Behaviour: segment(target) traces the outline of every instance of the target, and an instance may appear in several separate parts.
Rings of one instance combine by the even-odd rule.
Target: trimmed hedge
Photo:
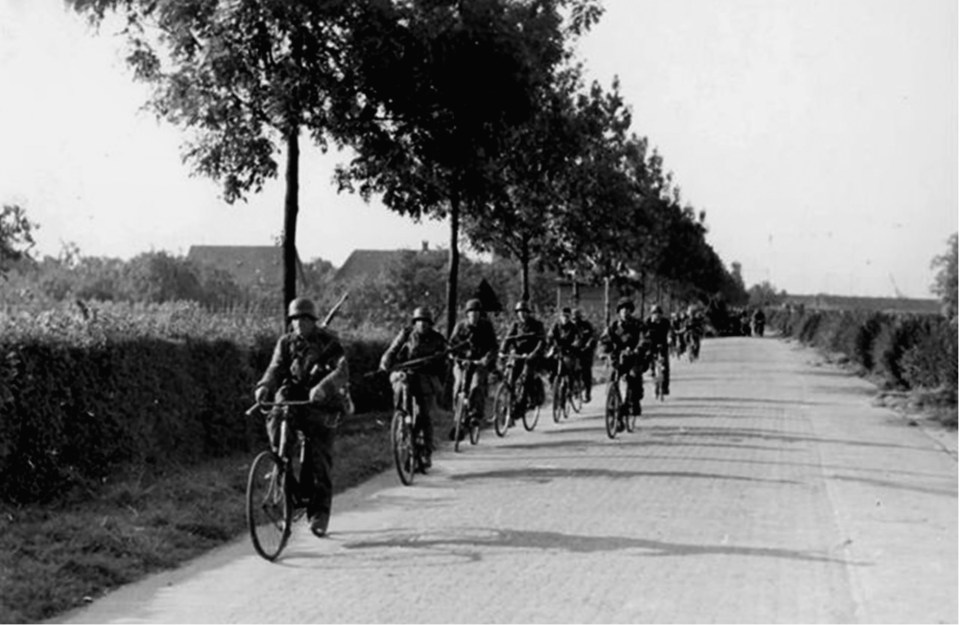
[[[268,363],[278,334],[274,323],[211,317],[192,305],[152,307],[104,306],[80,315],[68,308],[33,317],[0,317],[0,498],[11,503],[45,501],[63,496],[72,488],[94,486],[120,470],[196,463],[202,459],[263,446],[265,437],[261,423],[243,415],[251,404],[254,384]],[[358,412],[386,409],[390,404],[390,388],[380,376],[365,376],[363,372],[374,370],[388,342],[381,339],[368,340],[343,337],[351,370],[351,388]]]
[[[846,355],[866,372],[880,377],[887,388],[898,389],[941,389],[951,394],[955,403],[958,382],[957,363],[958,328],[956,318],[950,320],[932,315],[882,313],[863,311],[803,311],[773,310],[768,316],[770,324],[786,336],[797,338],[801,342]]]

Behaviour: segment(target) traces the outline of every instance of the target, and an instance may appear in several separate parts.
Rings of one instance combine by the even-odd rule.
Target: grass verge
[[[255,453],[242,453],[193,466],[141,472],[103,484],[97,492],[74,493],[55,504],[16,507],[0,506],[0,623],[37,622],[90,602],[112,589],[137,580],[148,574],[174,567],[246,532],[244,505],[247,471]],[[360,427],[344,428],[337,440],[334,473],[335,493],[349,488],[392,466],[388,429],[389,414],[359,415]],[[450,414],[437,411],[434,417],[438,439],[444,434],[450,423]]]

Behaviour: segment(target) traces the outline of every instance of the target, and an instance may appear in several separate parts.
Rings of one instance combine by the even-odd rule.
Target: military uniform
[[[416,423],[417,430],[422,432],[431,452],[434,447],[434,433],[430,409],[442,389],[441,379],[445,370],[445,361],[439,356],[445,353],[447,346],[446,339],[438,332],[431,327],[419,328],[415,326],[408,326],[400,331],[381,358],[380,369],[388,370],[398,363],[433,356],[437,357],[406,372],[406,379],[420,415]],[[395,407],[399,407],[403,388],[403,374],[398,371],[391,373],[390,379],[394,394]]]
[[[548,340],[555,362],[550,373],[551,380],[555,377],[557,370],[556,363],[562,358],[566,369],[573,375],[579,376],[579,362],[580,339],[579,328],[572,320],[565,322],[561,320],[554,323],[549,333]]]
[[[481,316],[474,324],[465,319],[457,323],[449,341],[452,353],[456,356],[471,360],[482,360],[482,363],[473,367],[473,373],[467,381],[469,385],[468,392],[475,416],[482,418],[486,395],[488,371],[493,365],[497,354],[498,344],[495,331],[490,320]],[[460,385],[463,368],[457,364],[454,369],[455,388]]]
[[[532,401],[538,405],[544,400],[544,393],[541,380],[537,375],[544,365],[541,354],[545,341],[545,331],[544,324],[538,319],[529,316],[524,320],[516,320],[509,328],[501,346],[501,352],[510,353],[511,349],[518,355],[531,356],[531,358],[525,361],[523,367],[517,366],[512,368],[510,383],[513,386],[525,367],[528,369],[528,387],[532,393]]]
[[[662,391],[664,395],[669,394],[669,381],[670,377],[669,358],[669,337],[671,330],[671,325],[668,318],[661,316],[657,319],[649,318],[643,323],[643,343],[648,358],[660,358],[663,369],[663,380]]]
[[[293,408],[295,418],[294,425],[302,431],[309,441],[310,454],[307,475],[303,477],[308,518],[329,517],[333,492],[331,476],[336,423],[345,410],[344,394],[349,375],[344,349],[335,334],[315,326],[314,331],[302,336],[293,331],[281,336],[275,347],[270,364],[257,386],[266,388],[277,401],[300,401],[308,399],[311,389],[318,387],[324,391],[325,400],[316,406]],[[272,445],[277,441],[280,422],[278,410],[273,410],[267,418],[267,431]],[[312,480],[313,488],[308,487]]]
[[[579,346],[580,369],[583,379],[583,383],[586,394],[586,400],[589,401],[591,391],[593,383],[592,372],[595,351],[597,339],[594,328],[590,322],[581,317],[574,320],[576,326],[579,339]]]
[[[640,401],[643,396],[642,374],[643,364],[639,351],[643,328],[642,321],[632,316],[625,319],[616,318],[607,328],[599,340],[605,351],[614,358],[614,365],[621,377],[625,378],[634,403],[629,407],[634,414],[640,414]]]

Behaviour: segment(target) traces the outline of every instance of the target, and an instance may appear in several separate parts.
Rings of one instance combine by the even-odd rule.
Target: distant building
[[[196,263],[220,269],[230,274],[238,286],[269,285],[278,285],[282,283],[283,269],[282,248],[278,246],[216,246],[196,245],[189,248],[187,259]]]
[[[401,262],[405,255],[413,253],[438,255],[445,259],[448,253],[443,250],[430,250],[425,241],[420,251],[406,249],[392,250],[354,250],[334,275],[334,280],[343,283],[353,282],[366,279],[376,279],[386,276],[391,268]]]

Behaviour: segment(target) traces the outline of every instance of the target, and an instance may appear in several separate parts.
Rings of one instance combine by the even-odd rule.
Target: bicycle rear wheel
[[[619,389],[616,381],[612,381],[608,386],[605,410],[605,426],[608,437],[613,440],[616,436],[620,409],[622,404]]]
[[[510,387],[506,383],[502,383],[495,397],[493,408],[495,433],[500,437],[504,437],[509,427],[509,422],[512,414],[513,406]]]
[[[395,410],[391,424],[391,442],[396,468],[401,481],[405,485],[413,484],[416,467],[416,457],[411,424],[407,420],[405,412],[401,410]]]
[[[247,520],[253,546],[259,555],[270,561],[276,560],[290,536],[293,509],[286,478],[286,472],[279,457],[273,451],[263,451],[253,460],[248,476],[246,510]]]

